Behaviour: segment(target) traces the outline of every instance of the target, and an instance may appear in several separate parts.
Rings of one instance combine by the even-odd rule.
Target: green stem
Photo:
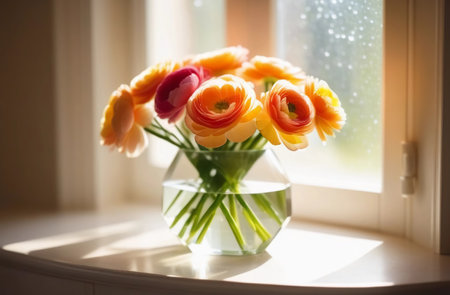
[[[193,226],[197,226],[198,223],[200,218],[201,212],[206,201],[210,196],[209,194],[205,194],[200,201],[198,205],[193,213],[194,213],[195,217],[194,221]]]
[[[258,132],[257,134],[249,138],[249,140],[245,141],[241,147],[242,150],[249,150],[253,149],[253,148],[257,142],[261,139],[262,135]]]
[[[222,202],[220,205],[222,212],[227,220],[239,246],[243,251],[245,246],[245,241],[243,237],[242,233],[238,225],[228,209]]]
[[[190,235],[188,239],[188,242],[193,238],[198,231],[204,224],[208,222],[211,217],[214,217],[216,209],[217,209],[223,200],[226,196],[225,194],[221,194],[217,196],[216,197],[216,198],[198,222],[196,226],[191,229],[191,231]]]
[[[198,220],[204,204],[208,198],[210,194],[203,194],[199,202],[198,202],[196,207],[184,224],[178,235],[181,239],[183,237],[187,229],[192,222],[192,224],[191,230],[195,227],[198,222]]]
[[[190,225],[194,218],[194,216],[195,215],[191,214],[186,221],[179,233],[178,235],[181,239],[183,237],[189,225]]]
[[[196,142],[195,142],[199,150],[206,151],[209,149],[201,145]]]
[[[270,234],[261,223],[258,218],[255,214],[242,197],[241,195],[236,195],[236,197],[238,201],[246,212],[248,213],[248,216],[251,220],[254,225],[254,226],[259,237],[264,241],[265,241],[271,238]]]
[[[236,204],[235,197],[233,195],[229,195],[229,202],[230,212],[234,220],[239,224],[238,219],[237,209]]]
[[[236,150],[236,146],[237,147],[239,143],[234,142],[234,143],[231,144],[229,150]]]
[[[240,150],[247,150],[247,148],[251,143],[254,140],[255,136],[256,135],[252,135],[252,136],[248,138],[248,139],[241,143]]]
[[[258,133],[258,134],[255,140],[252,144],[251,149],[257,149],[261,142],[262,140],[263,142],[262,148],[267,142],[267,140],[263,137],[261,133]]]
[[[191,222],[192,222],[191,232],[196,225],[197,225],[200,214],[202,210],[204,204],[208,198],[209,196],[208,194],[204,194],[201,198],[199,202],[194,210],[191,214],[188,219],[183,226],[179,234],[180,238],[184,236],[184,234],[188,227]]]
[[[144,130],[151,134],[156,136],[176,146],[181,149],[185,148],[181,145],[180,144],[175,142],[168,137],[161,134],[157,132],[149,127],[144,127]]]
[[[266,93],[268,91],[269,87],[269,82],[266,80],[264,80],[264,86]]]
[[[170,228],[173,228],[178,222],[181,218],[189,209],[192,204],[200,193],[196,193],[182,209],[177,215],[174,220],[170,226]]]
[[[259,142],[264,138],[261,133],[258,132],[257,134],[252,137],[250,141],[246,142],[246,144],[242,146],[241,150],[242,149],[249,150],[256,149],[256,146],[257,148]]]
[[[274,83],[275,85],[276,80],[277,79],[273,78],[267,77],[269,78],[264,79],[264,83],[265,91],[266,92],[270,90],[272,87]]]
[[[186,148],[188,147],[187,145],[183,144],[183,141],[179,138],[172,132],[168,130],[155,118],[154,119],[152,125],[160,130],[177,141]],[[175,124],[174,124],[178,131],[183,135],[178,128],[179,127]],[[188,140],[189,144],[191,143]]]
[[[249,215],[247,211],[243,210],[243,214],[249,224],[249,226],[253,229],[256,233],[257,229],[253,221]]]
[[[261,150],[265,147],[264,146],[268,143],[268,140],[264,138],[263,139],[259,141],[257,145],[256,145],[254,149]]]
[[[211,215],[206,222],[202,230],[197,238],[196,243],[199,244],[201,243],[208,229],[214,218],[214,215]],[[189,238],[189,239],[190,240],[192,237]]]
[[[175,124],[174,125],[177,130],[181,135],[184,139],[187,144],[193,149],[195,149],[194,145],[191,142],[187,135]]]
[[[287,213],[286,202],[286,195],[285,191],[278,191],[277,193],[276,191],[277,202],[279,207],[283,213],[286,218]]]
[[[169,138],[173,138],[173,140],[178,142],[183,148],[187,148],[189,146],[184,145],[182,141],[173,133],[169,131],[160,124],[155,118],[151,125],[153,127],[161,131]]]
[[[256,195],[252,195],[252,197],[255,202],[267,215],[271,217],[280,225],[283,223],[282,219],[277,211],[273,209],[273,207],[269,200],[267,200],[266,196],[262,194],[258,194]]]
[[[168,207],[165,211],[164,214],[167,214],[168,212],[172,207],[178,199],[183,192],[184,191],[180,190],[172,201]]]

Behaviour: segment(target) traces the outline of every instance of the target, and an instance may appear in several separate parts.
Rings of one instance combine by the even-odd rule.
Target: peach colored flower
[[[234,142],[241,142],[247,139],[256,131],[255,118],[262,108],[261,104],[256,98],[251,84],[236,76],[228,74],[220,77],[209,80],[199,87],[190,98],[186,106],[187,113],[185,120],[187,127],[195,134],[195,138],[198,144],[210,148],[218,147],[226,143],[227,139]]]
[[[152,116],[150,109],[145,104],[135,104],[130,89],[127,85],[121,85],[117,90],[112,93],[109,103],[105,108],[103,117],[101,123],[101,144],[116,146],[120,152],[126,153],[127,157],[138,157],[148,145],[148,140],[142,127],[151,124]]]
[[[270,91],[262,94],[261,100],[263,104],[263,109],[256,118],[256,125],[262,135],[270,142],[274,145],[278,145],[282,142],[289,150],[296,150],[304,148],[308,146],[308,142],[305,134],[310,133],[314,128],[314,117],[315,111],[310,99],[299,91],[298,87],[286,80],[278,80],[274,85]]]
[[[190,97],[193,93],[207,77],[206,78],[202,70],[191,66],[187,66],[171,73],[163,80],[157,89],[155,100],[155,110],[159,117],[163,119],[169,118],[169,123],[175,122],[184,114],[185,105]]]
[[[241,46],[233,46],[209,52],[203,53],[193,57],[186,59],[186,62],[190,63],[193,65],[203,67],[213,75],[217,76],[218,75],[227,73],[240,67],[244,61],[248,60],[248,49]]]
[[[176,70],[181,66],[181,63],[172,61],[165,61],[167,62],[162,62],[148,68],[132,79],[131,84],[131,93],[133,96],[135,104],[142,104],[147,102],[151,100],[154,96],[159,85],[167,75]]]
[[[346,120],[346,115],[344,110],[341,106],[338,96],[331,90],[326,82],[309,76],[305,85],[305,93],[311,100],[316,111],[315,124],[317,132],[321,140],[325,142],[326,138],[325,134],[330,136],[334,136],[334,130],[341,130]]]
[[[242,67],[240,74],[244,79],[255,81],[260,81],[266,79],[274,81],[280,80],[282,79],[287,80],[294,84],[299,84],[304,81],[306,77],[304,72],[299,68],[292,65],[288,62],[281,59],[275,57],[255,56],[249,62],[245,62]]]

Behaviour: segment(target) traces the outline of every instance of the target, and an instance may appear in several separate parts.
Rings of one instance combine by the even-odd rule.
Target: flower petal
[[[203,137],[196,135],[195,138],[196,142],[201,145],[208,148],[214,148],[219,147],[225,144],[227,140],[225,135],[214,136],[212,135]]]
[[[303,82],[306,77],[304,72],[299,68],[294,66],[288,62],[284,60],[275,57],[255,56],[250,61],[243,64],[241,72],[241,75],[245,78],[249,80],[259,81],[264,79],[279,80],[284,79],[289,81],[294,84],[299,84]]]
[[[148,104],[143,104],[145,105],[140,105],[136,106],[134,112],[135,122],[141,126],[145,127],[151,124],[153,117],[151,110]]]
[[[195,57],[191,59],[191,63],[198,66],[204,67],[215,75],[239,68],[243,62],[247,60],[248,51],[249,50],[241,46],[234,46],[221,49],[200,54]]]
[[[254,101],[253,99],[253,104],[250,108],[250,111],[248,112],[242,117],[241,122],[246,122],[250,120],[252,120],[260,113],[262,109],[262,105],[261,102],[255,99]]]
[[[255,133],[256,129],[256,125],[254,120],[246,122],[243,123],[239,123],[233,128],[229,131],[225,133],[226,136],[230,141],[235,142],[242,142],[249,138],[251,135]]]
[[[104,145],[110,145],[114,144],[116,140],[116,136],[113,128],[112,127],[112,118],[114,114],[113,106],[116,102],[111,102],[113,103],[108,104],[105,108],[103,117],[101,121],[101,129],[100,133],[101,137],[101,144]]]
[[[163,119],[169,118],[169,121],[174,121],[180,117],[179,115],[184,107],[189,98],[202,82],[204,78],[203,70],[191,66],[187,66],[171,73],[165,78],[157,88],[155,100],[155,110],[159,117]]]
[[[294,151],[305,148],[308,146],[308,141],[306,136],[292,135],[287,134],[280,132],[279,133],[281,140],[286,147],[291,150]]]
[[[116,135],[117,141],[120,142],[133,125],[134,119],[134,113],[133,115],[134,107],[133,102],[130,96],[120,96],[116,101],[113,107],[114,113],[111,121],[113,129]]]
[[[133,158],[137,157],[144,151],[148,144],[148,139],[143,129],[136,124],[133,125],[123,142],[121,147],[119,149],[120,152],[126,153],[127,157]]]
[[[260,112],[256,118],[256,125],[261,134],[273,145],[277,145],[281,144],[277,132],[271,122],[271,120],[269,116],[266,111],[265,112],[264,110]]]
[[[174,123],[178,121],[178,120],[182,118],[183,115],[185,110],[183,109],[185,108],[180,108],[179,110],[171,114],[169,118],[168,117],[168,122],[170,123]]]
[[[185,78],[180,82],[178,87],[170,91],[169,95],[167,99],[168,102],[175,107],[179,107],[184,106],[187,101],[192,93],[196,90],[200,83],[200,80],[198,76],[193,73]]]
[[[159,85],[168,74],[179,68],[181,64],[177,62],[171,61],[165,61],[167,62],[162,62],[148,68],[132,79],[131,84],[131,92],[135,101],[135,104],[142,104],[147,102],[151,100],[154,96]]]
[[[321,140],[324,142],[326,141],[326,135],[333,136],[334,134],[334,130],[341,130],[346,120],[346,115],[344,109],[341,107],[339,99],[335,93],[331,90],[326,82],[309,76],[305,85],[305,94],[310,97],[316,111],[315,122],[317,132]]]

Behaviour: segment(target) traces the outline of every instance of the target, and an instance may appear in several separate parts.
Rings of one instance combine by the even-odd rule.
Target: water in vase
[[[172,180],[164,182],[163,205],[163,215],[166,221],[179,238],[185,244],[194,252],[201,252],[209,254],[225,254],[231,255],[254,254],[263,251],[274,237],[287,222],[291,213],[290,184],[262,181],[243,181],[235,191],[227,190],[223,192],[215,193],[208,192],[201,188],[201,184],[197,181],[180,181]]]

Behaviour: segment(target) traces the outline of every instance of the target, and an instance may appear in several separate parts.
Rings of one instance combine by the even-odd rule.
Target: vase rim
[[[206,153],[204,154],[211,153],[255,153],[259,152],[262,153],[268,150],[269,149],[260,149],[240,150],[204,150],[188,149],[184,149],[180,148],[179,151],[190,153]]]

